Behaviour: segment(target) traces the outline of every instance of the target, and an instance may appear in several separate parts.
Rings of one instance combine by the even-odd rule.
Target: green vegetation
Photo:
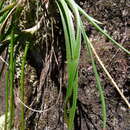
[[[74,122],[75,114],[77,109],[78,87],[78,66],[80,57],[81,45],[82,36],[90,57],[93,68],[94,74],[95,72],[96,85],[99,93],[102,106],[102,116],[103,124],[102,126],[105,130],[107,121],[106,117],[107,113],[106,112],[106,106],[104,92],[103,88],[101,85],[100,79],[95,61],[94,55],[95,55],[97,59],[103,68],[103,69],[107,74],[111,81],[116,87],[115,87],[121,96],[128,106],[130,109],[130,106],[128,102],[115,84],[115,83],[103,65],[96,53],[91,42],[90,41],[85,31],[85,29],[83,23],[81,19],[81,15],[83,15],[89,23],[93,25],[98,31],[109,39],[115,45],[120,48],[127,53],[130,54],[130,52],[118,43],[113,39],[102,29],[99,27],[101,26],[97,25],[102,23],[89,16],[82,8],[80,8],[74,0],[55,0],[56,4],[60,14],[62,22],[64,34],[66,50],[66,57],[67,71],[68,77],[66,95],[65,100],[64,113],[64,117],[68,127],[68,130],[73,130],[74,128]],[[28,48],[30,47],[29,44],[30,39],[32,34],[38,30],[33,28],[29,30],[18,30],[16,26],[18,19],[22,9],[23,9],[23,6],[20,6],[21,2],[13,2],[9,5],[4,6],[5,1],[1,1],[0,4],[0,54],[2,53],[7,46],[9,46],[9,64],[6,75],[6,102],[5,125],[5,130],[7,130],[7,121],[9,117],[9,129],[12,129],[14,126],[14,118],[15,114],[14,101],[14,88],[15,66],[15,56],[14,45],[19,44],[21,39],[25,39],[24,44],[23,42],[21,46],[25,46],[24,55],[22,61],[20,80],[20,85],[19,83],[20,91],[20,98],[23,103],[24,103],[24,76],[25,66]],[[25,123],[24,106],[25,105],[21,104],[21,114],[20,129],[23,130],[25,129]],[[6,26],[11,16],[12,16],[11,23],[8,28]],[[8,105],[8,97],[10,97],[10,101]],[[10,113],[8,118],[8,112]],[[9,110],[8,108],[9,105]]]
[[[24,103],[24,96],[25,98],[24,91],[24,73],[26,58],[29,45],[28,42],[25,47],[24,55],[22,61],[21,72],[20,85],[20,98]],[[21,106],[21,127],[20,125],[21,129],[22,130],[26,129],[25,128],[25,124],[24,115],[24,107],[22,103]]]

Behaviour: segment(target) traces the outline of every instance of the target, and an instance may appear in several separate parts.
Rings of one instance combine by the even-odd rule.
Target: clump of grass
[[[76,110],[77,100],[78,82],[78,66],[80,54],[81,38],[81,31],[82,31],[84,38],[85,42],[88,43],[87,46],[90,55],[92,60],[92,63],[95,74],[96,79],[99,90],[101,96],[103,109],[103,122],[104,120],[103,126],[105,129],[106,125],[106,113],[105,102],[104,97],[99,78],[94,60],[92,53],[91,48],[89,44],[88,39],[86,35],[85,30],[83,33],[83,29],[81,25],[82,22],[80,16],[79,17],[79,12],[75,2],[73,1],[67,1],[61,0],[56,4],[58,5],[62,20],[64,31],[65,38],[66,42],[66,53],[67,57],[68,75],[69,79],[68,80],[67,92],[65,102],[65,118],[67,122],[68,126],[68,129],[70,130],[74,129],[74,123],[73,125]],[[75,32],[73,18],[75,15],[76,21],[76,35]],[[74,12],[74,16],[73,17],[72,11]],[[72,100],[72,105],[71,102],[71,98]],[[68,108],[66,107],[69,106]],[[70,9],[69,7],[70,5]]]
[[[12,4],[5,6],[2,10],[2,8],[4,5],[5,1],[1,0],[3,1],[0,1],[0,25],[1,23],[0,30],[0,54],[3,52],[6,47],[7,46],[9,45],[9,65],[7,71],[8,71],[6,75],[6,104],[5,121],[5,130],[8,129],[13,129],[14,121],[15,112],[14,111],[14,87],[15,67],[15,53],[14,48],[16,41],[16,37],[18,37],[17,41],[18,40],[20,40],[23,36],[19,31],[19,34],[17,29],[16,31],[16,24],[18,20],[21,9],[19,5],[16,1],[11,3]],[[28,43],[25,48],[25,52],[23,60],[23,63],[21,69],[22,69],[22,73],[20,82],[21,90],[21,96],[23,100],[23,95],[24,95],[23,91],[24,91],[23,87],[24,77],[24,66],[26,58],[25,58],[27,53]],[[21,129],[25,130],[24,125],[24,115],[24,110],[22,106],[22,108],[21,121],[22,125]],[[8,21],[11,16],[9,27],[5,27],[7,26],[7,21]],[[10,100],[10,102],[8,102],[8,101],[8,96]],[[8,108],[9,105],[9,110]],[[2,75],[2,72],[1,73]]]
[[[127,53],[130,54],[130,52],[118,43],[113,39],[102,29],[100,27],[98,24],[103,24],[90,16],[80,7],[77,4],[74,0],[55,0],[61,16],[64,33],[66,49],[66,59],[68,78],[67,90],[65,99],[64,114],[66,122],[68,126],[68,130],[73,130],[74,128],[74,120],[77,107],[78,89],[78,67],[80,55],[81,45],[81,37],[83,36],[84,41],[86,45],[86,47],[92,63],[94,74],[95,72],[96,83],[100,97],[102,106],[102,116],[103,124],[102,126],[104,130],[106,127],[106,106],[104,92],[100,82],[100,79],[95,62],[94,56],[94,54],[97,59],[102,67],[121,96],[128,106],[130,109],[130,106],[128,102],[120,91],[114,80],[113,80],[96,53],[91,42],[90,41],[85,31],[80,15],[83,15],[89,23],[93,25],[98,31],[109,39],[115,45],[120,48]],[[9,129],[13,129],[14,113],[14,76],[15,68],[14,45],[24,37],[24,43],[28,39],[28,35],[33,35],[40,27],[40,22],[35,26],[29,29],[21,30],[17,30],[16,27],[15,22],[16,24],[19,17],[18,17],[21,12],[22,8],[19,1],[12,0],[12,3],[3,8],[5,0],[1,0],[0,3],[0,54],[4,51],[5,47],[9,45],[9,75],[7,72],[6,79],[6,107],[10,106],[9,107],[9,111],[8,109],[6,109],[6,113],[5,123],[7,123],[8,116],[7,118],[8,112],[9,112]],[[26,61],[27,51],[29,47],[27,43],[25,48],[24,55],[22,62],[21,70],[20,87],[20,97],[23,103],[24,103],[24,66]],[[20,129],[23,130],[25,129],[24,111],[24,107],[22,103],[21,105],[21,124]],[[8,28],[6,26],[8,21],[10,17],[11,16],[12,16],[11,23]],[[10,87],[10,102],[8,105],[8,99],[9,93],[8,95],[9,85]],[[5,125],[5,129],[7,129],[7,125]]]
[[[67,62],[66,60],[67,65],[68,79],[68,83],[66,96],[65,103],[65,118],[68,126],[68,130],[73,130],[74,128],[74,120],[76,109],[78,85],[78,66],[80,54],[81,39],[81,35],[83,35],[83,38],[86,44],[86,47],[90,56],[92,62],[93,70],[95,74],[96,82],[101,101],[102,107],[102,111],[103,129],[107,128],[106,127],[106,105],[105,101],[104,92],[103,88],[101,87],[100,78],[97,69],[94,59],[93,52],[95,53],[94,49],[92,48],[92,44],[87,36],[87,35],[85,32],[80,15],[81,13],[99,32],[106,36],[109,40],[120,48],[127,53],[130,54],[130,52],[118,43],[108,35],[105,31],[100,28],[98,24],[102,24],[101,23],[90,16],[81,8],[76,4],[74,0],[57,0],[56,2],[61,16],[65,39],[66,51],[66,56]],[[120,94],[128,106],[129,107],[130,107],[128,102],[116,86],[117,91],[120,93]],[[108,76],[112,82],[114,81]],[[76,25],[75,26],[74,21],[76,21]],[[101,67],[102,66],[104,70],[104,68],[101,63]]]

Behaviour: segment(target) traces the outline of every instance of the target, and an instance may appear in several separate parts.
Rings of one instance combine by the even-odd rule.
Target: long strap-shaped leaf
[[[100,79],[97,69],[95,62],[93,56],[94,58],[92,51],[90,44],[91,44],[89,39],[86,34],[84,28],[82,28],[82,32],[83,36],[86,46],[87,49],[90,56],[92,62],[93,70],[95,74],[96,81],[97,87],[99,91],[101,101],[102,107],[102,115],[103,125],[103,129],[107,128],[106,127],[106,119],[107,121],[106,114],[106,106],[104,94],[100,81]],[[82,26],[83,26],[82,22],[81,25]]]
[[[109,39],[112,43],[116,45],[124,51],[130,55],[130,51],[129,51],[120,44],[114,40],[111,36],[104,31],[101,27],[96,24],[97,23],[99,22],[96,21],[91,17],[81,8],[77,5],[78,10],[79,8],[80,13],[84,15],[85,17],[95,28]]]
[[[65,33],[68,32],[66,33],[68,33],[68,37],[66,42],[67,50],[68,48],[67,53],[69,50],[70,54],[66,56],[69,56],[67,57],[69,60],[74,58],[74,54],[73,56],[74,52],[74,45],[73,44],[75,40],[75,35],[74,26],[72,18],[72,16],[71,12],[66,3],[64,0],[59,0],[59,2],[58,3],[61,10],[60,13],[64,18],[64,22],[62,19],[62,23],[63,22],[67,25],[64,27],[63,25]],[[67,34],[63,34],[65,35]]]
[[[66,43],[67,62],[68,82],[68,85],[67,90],[65,102],[65,117],[67,120],[68,128],[69,130],[73,130],[74,126],[73,125],[75,114],[77,101],[77,97],[78,81],[78,63],[80,52],[81,35],[79,14],[77,8],[72,8],[75,3],[72,0],[70,1],[65,2],[64,0],[61,0],[57,2],[57,3],[60,13],[63,25],[64,32]],[[76,38],[75,36],[73,19],[72,15],[73,14],[69,15],[71,10],[68,7],[66,3],[68,2],[69,6],[72,10],[73,11],[76,18],[76,27],[77,29],[76,34]],[[72,98],[72,103],[70,104],[70,98]],[[67,110],[67,107],[68,103],[70,106],[71,105]],[[70,22],[72,25],[70,26]],[[71,28],[70,28],[71,26],[73,27]],[[71,53],[71,57],[70,55]]]
[[[10,51],[9,49],[10,53],[10,64],[9,62],[10,66],[9,64],[10,79],[10,114],[9,125],[9,129],[12,129],[13,128],[14,116],[14,83],[13,85],[14,77],[14,61],[15,63],[14,58],[14,29],[13,27],[11,34]]]
[[[24,81],[25,73],[24,75],[25,68],[26,58],[29,45],[27,42],[26,44],[24,52],[24,55],[22,61],[21,71],[20,84],[20,97],[23,102],[24,102],[24,97],[25,95],[24,92],[25,94],[24,89]],[[21,106],[21,123],[20,130],[24,130],[25,129],[25,125],[24,112],[24,107],[22,103]]]

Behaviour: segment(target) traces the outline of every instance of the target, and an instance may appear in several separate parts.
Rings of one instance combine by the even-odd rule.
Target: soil
[[[130,19],[129,12],[130,14],[130,9],[128,6],[128,1],[114,0],[108,0],[110,1],[103,0],[85,1],[80,3],[86,11],[92,16],[104,24],[102,27],[108,31],[110,35],[129,50],[130,50],[130,44],[129,46],[130,38],[129,34],[130,32],[130,25],[128,22]],[[82,129],[88,130],[101,129],[101,108],[100,99],[98,93],[98,91],[95,86],[95,82],[94,75],[91,64],[88,56],[87,58],[85,54],[88,52],[82,47],[80,63],[79,72],[80,77],[79,80],[79,112],[81,108],[81,117]],[[90,26],[86,26],[86,30],[88,30],[88,34],[94,45],[96,49],[98,54],[107,68],[110,73],[126,97],[130,102],[130,88],[129,90],[130,82],[130,63],[129,56],[115,46],[107,39],[102,36],[97,32],[96,32],[94,28]],[[105,73],[102,70],[98,63],[97,64],[99,67],[99,71],[102,84],[104,88],[106,100],[107,108],[107,130],[130,130],[130,112],[117,92],[113,87],[110,82],[106,77]],[[88,25],[88,23],[85,24]]]
[[[31,107],[38,109],[45,109],[55,105],[50,111],[43,113],[37,113],[26,110],[26,116],[27,125],[29,130],[67,130],[66,125],[63,118],[63,102],[65,94],[65,84],[66,74],[63,74],[64,69],[63,64],[65,61],[65,54],[64,45],[59,47],[56,43],[54,50],[57,58],[49,62],[54,66],[50,66],[48,70],[46,64],[40,65],[42,66],[37,73],[37,79],[41,81],[45,81],[44,86],[42,89],[38,87],[32,91],[37,91],[41,90],[43,96],[40,96],[40,102],[36,102],[35,97],[35,92],[32,96],[30,100],[30,97],[28,103],[30,105],[32,100],[34,102]],[[82,43],[81,54],[80,58],[79,71],[79,85],[78,96],[77,111],[75,121],[75,130],[99,130],[102,128],[101,105],[100,98],[96,87],[94,74],[92,68],[91,61],[89,57],[85,48],[84,43]],[[77,2],[87,13],[103,23],[101,27],[109,33],[112,37],[130,51],[130,4],[129,0],[78,0]],[[96,31],[94,27],[92,26],[82,17],[84,21],[84,25],[86,26],[86,31],[93,44],[95,47],[98,54],[107,68],[113,78],[130,103],[130,56],[111,43],[109,40]],[[100,76],[102,85],[104,89],[105,99],[106,99],[107,119],[107,130],[130,130],[130,111],[124,102],[103,71],[98,62],[96,62]],[[3,88],[0,82],[0,89],[3,93],[0,93],[0,102],[2,102],[0,105],[0,114],[5,111],[4,99],[4,87]],[[50,54],[50,51],[46,57],[43,53],[44,63],[48,63]],[[60,90],[61,85],[62,89],[60,96],[60,98],[57,104],[56,103]],[[46,77],[47,78],[43,79],[43,75],[39,76],[42,72],[46,73]],[[33,66],[30,60],[30,64],[35,68],[37,67],[37,64]],[[63,39],[58,37],[58,38],[63,44]],[[60,30],[55,29],[55,34]],[[63,81],[61,81],[59,77],[63,77]],[[58,65],[52,63],[57,62],[58,59]],[[33,56],[33,53],[29,54]]]

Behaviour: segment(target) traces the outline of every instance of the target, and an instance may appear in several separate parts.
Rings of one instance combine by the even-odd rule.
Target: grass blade
[[[9,65],[10,79],[10,115],[9,124],[9,128],[12,129],[13,128],[14,114],[14,87],[13,89],[14,85],[14,82],[13,84],[14,78],[14,28],[11,33],[11,37],[10,50],[10,61]]]
[[[20,84],[20,98],[24,104],[24,75],[25,65],[27,53],[29,45],[30,44],[26,44],[24,52],[23,60],[22,61],[21,71]],[[24,130],[25,129],[25,125],[24,112],[24,107],[22,103],[21,106],[21,121],[20,130]]]
[[[9,101],[8,103],[9,95],[9,88],[8,79],[9,81],[8,77],[9,75],[7,70],[6,75],[6,105],[5,118],[5,123],[4,130],[8,130],[8,113]]]
[[[78,10],[75,5],[75,2],[73,1],[69,1],[65,2],[64,0],[61,0],[59,5],[60,14],[61,14],[62,21],[64,32],[66,43],[67,63],[66,61],[67,65],[68,79],[68,84],[65,101],[65,117],[67,122],[68,128],[69,130],[73,130],[74,128],[74,120],[76,109],[77,102],[78,84],[78,63],[80,54],[81,38],[80,22],[80,18]],[[72,17],[73,16],[71,12],[69,16],[68,14],[70,11],[71,8],[72,12],[74,13],[76,20],[76,24],[75,28],[77,29],[76,31],[76,35],[75,37],[74,25]],[[70,8],[67,7],[67,3],[68,4]],[[67,46],[69,46],[69,50],[68,48]],[[72,101],[70,101],[71,99],[72,97]],[[62,6],[60,6],[61,3]],[[69,106],[69,107],[66,106],[70,105]],[[67,11],[68,13],[66,13]]]
[[[70,43],[69,39],[70,41],[69,36],[69,34],[68,29],[66,24],[66,20],[64,16],[64,10],[63,9],[58,2],[56,2],[59,10],[60,12],[60,14],[63,26],[65,39],[66,49],[66,56],[67,59],[71,59],[72,57],[70,51],[67,51],[68,50],[70,50],[71,46],[70,48],[69,41]]]
[[[83,31],[82,32],[84,40],[86,44],[86,48],[88,49],[89,54],[91,58],[93,69],[93,70],[95,74],[96,82],[97,86],[100,96],[102,107],[102,115],[103,125],[103,129],[107,128],[106,127],[106,119],[107,121],[106,112],[106,106],[104,94],[100,81],[100,79],[99,75],[97,71],[96,64],[95,64],[93,56],[92,51],[90,44],[91,44],[89,39],[86,34],[84,29],[82,29]]]
[[[77,5],[78,8],[81,13],[82,14],[83,14],[90,23],[101,33],[105,36],[113,43],[123,50],[124,51],[130,55],[130,51],[129,51],[117,42],[108,34],[107,35],[106,31],[104,31],[101,27],[96,24],[95,20],[91,19],[93,18],[91,17]]]
[[[65,20],[67,29],[68,29],[69,43],[66,44],[70,44],[66,46],[70,46],[70,50],[69,50],[71,53],[71,59],[75,58],[74,57],[73,53],[74,55],[75,43],[76,45],[75,40],[75,34],[73,21],[72,17],[72,13],[69,12],[71,12],[66,3],[64,0],[61,0],[59,1],[62,6],[64,13]]]
[[[0,11],[0,16],[1,16],[5,13],[13,8],[16,4],[16,2],[15,2],[13,3],[12,3],[8,5],[3,9]]]

